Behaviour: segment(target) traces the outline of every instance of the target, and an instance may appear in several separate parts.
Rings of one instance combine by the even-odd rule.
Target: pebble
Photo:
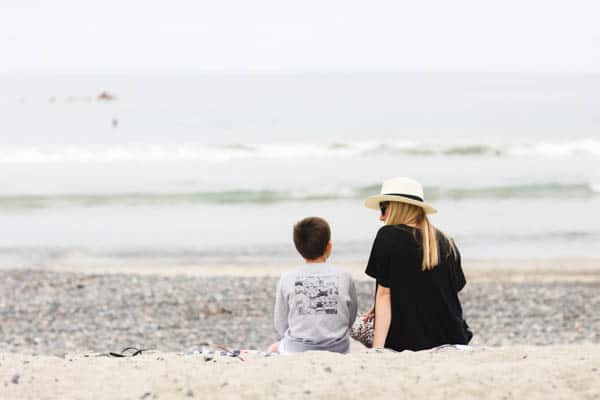
[[[20,379],[20,375],[18,374],[14,374],[11,380],[12,383],[14,384],[18,384]]]
[[[11,352],[59,355],[78,353],[103,353],[120,350],[129,346],[176,352],[184,352],[203,343],[222,344],[231,349],[265,349],[276,340],[272,319],[275,287],[278,279],[274,277],[237,278],[233,277],[137,276],[113,274],[91,275],[62,272],[13,270],[0,272],[0,294],[12,294],[0,296],[0,352]],[[460,295],[466,320],[475,334],[472,344],[491,346],[519,344],[549,345],[553,344],[600,343],[600,320],[596,310],[600,309],[600,283],[555,282],[549,283],[469,283]],[[369,308],[373,299],[373,282],[356,282],[360,312]]]

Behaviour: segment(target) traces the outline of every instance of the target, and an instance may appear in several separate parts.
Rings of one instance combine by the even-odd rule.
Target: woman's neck
[[[408,226],[414,228],[420,228],[419,225],[412,223],[401,223],[396,225],[403,225]]]

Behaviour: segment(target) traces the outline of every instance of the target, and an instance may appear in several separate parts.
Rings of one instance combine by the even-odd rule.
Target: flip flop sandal
[[[223,345],[217,345],[218,348],[222,350],[220,354],[220,355],[229,357],[238,358],[241,362],[245,361],[243,357],[241,357],[241,351],[236,349],[237,350],[230,350],[226,347]]]
[[[112,352],[109,353],[110,356],[122,358],[120,357],[132,357],[136,356],[141,355],[143,351],[147,351],[151,349],[140,349],[133,347],[125,347],[120,353]]]

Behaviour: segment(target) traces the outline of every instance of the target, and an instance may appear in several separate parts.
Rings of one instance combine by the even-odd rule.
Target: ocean
[[[316,215],[326,218],[332,225],[333,263],[365,263],[380,222],[377,213],[362,206],[366,196],[377,193],[384,178],[407,175],[424,183],[426,199],[440,210],[431,221],[458,242],[464,259],[600,258],[600,75],[568,74],[469,73],[381,73],[90,75],[0,75],[0,265],[30,267],[67,265],[79,268],[101,265],[163,265],[288,264],[300,261],[291,240],[293,223],[302,217]]]

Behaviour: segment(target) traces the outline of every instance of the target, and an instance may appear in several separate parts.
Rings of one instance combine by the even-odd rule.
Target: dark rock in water
[[[96,100],[99,101],[112,101],[116,99],[116,97],[112,94],[111,94],[108,92],[104,91],[97,95]]]

